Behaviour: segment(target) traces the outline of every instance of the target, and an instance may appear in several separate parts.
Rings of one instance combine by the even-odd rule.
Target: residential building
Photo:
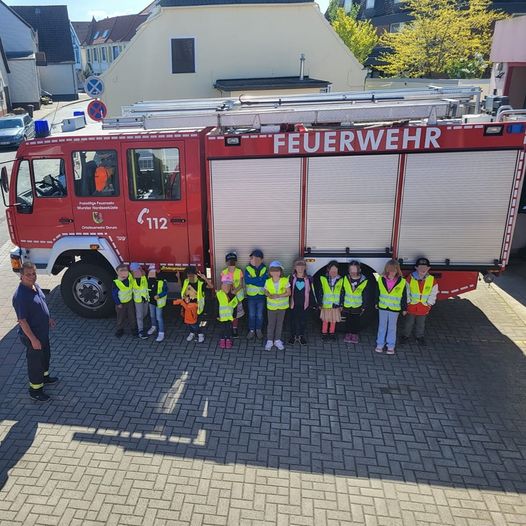
[[[490,93],[500,96],[508,96],[510,105],[516,109],[526,109],[526,16],[521,16],[499,21],[495,25],[491,48],[490,59],[493,64],[490,83]],[[522,195],[519,203],[517,220],[512,245],[512,251],[524,250],[526,246],[526,185],[523,185]]]
[[[70,28],[75,61],[75,68],[77,75],[77,80],[79,85],[82,83],[83,77],[82,45],[82,42],[85,35],[82,32],[80,27],[76,27],[76,24],[89,26],[89,22],[70,22]]]
[[[160,2],[160,0],[154,0],[139,13],[141,15],[148,15],[148,16],[155,12],[159,6]]]
[[[9,98],[12,107],[33,105],[36,109],[40,107],[40,96],[41,88],[37,65],[38,44],[37,35],[32,27],[10,7],[0,0],[0,37],[2,41],[3,55],[5,55],[4,71],[1,76],[7,75],[7,82],[4,86],[3,90],[6,106]],[[5,76],[2,82],[5,83]]]
[[[45,5],[43,6],[14,6],[10,8],[31,26],[37,35],[38,45],[38,50],[42,55],[42,61],[38,66],[38,72],[42,89],[52,95],[54,100],[78,100],[77,76],[75,66],[75,59],[72,40],[71,27],[66,5]]]
[[[75,57],[75,65],[77,72],[77,76],[79,84],[79,87],[81,87],[87,75],[86,68],[87,64],[86,55],[86,51],[83,44],[89,34],[91,23],[92,22],[83,21],[79,22],[71,22],[71,26],[73,45]]]
[[[0,37],[0,117],[6,114],[11,108],[9,94],[8,78],[8,74],[10,71],[9,66],[5,52],[3,46],[2,40]]]
[[[139,26],[149,17],[145,15],[126,15],[103,19],[98,21],[93,18],[91,22],[73,22],[73,26],[81,48],[81,68],[85,75],[98,75],[107,70],[110,65],[122,52],[134,36]]]
[[[322,91],[345,91],[362,89],[365,75],[362,66],[334,31],[312,0],[161,0],[159,6],[141,26],[125,51],[110,66],[104,75],[105,89],[102,99],[107,103],[110,115],[115,116],[121,114],[121,106],[141,100],[213,97],[243,94],[318,93]]]
[[[496,22],[493,38],[490,59],[493,64],[490,85],[490,90],[492,94],[508,96],[511,107],[522,109],[526,107],[526,16],[520,16]]]

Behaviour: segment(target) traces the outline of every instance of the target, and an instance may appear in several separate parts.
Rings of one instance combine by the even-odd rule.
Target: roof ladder
[[[108,129],[128,128],[151,129],[212,127],[235,128],[243,127],[259,129],[263,126],[300,123],[315,125],[338,123],[383,122],[391,121],[448,118],[456,118],[464,104],[475,104],[475,112],[479,111],[481,89],[477,87],[429,87],[425,89],[385,90],[321,94],[262,97],[241,96],[237,99],[225,98],[154,101],[145,101],[123,108],[123,117],[104,120],[103,128]]]

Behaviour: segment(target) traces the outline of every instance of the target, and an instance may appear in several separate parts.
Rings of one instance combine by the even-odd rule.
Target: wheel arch
[[[55,242],[49,256],[46,272],[50,274],[56,274],[66,267],[75,262],[75,258],[80,257],[83,261],[106,265],[114,270],[122,261],[116,250],[109,240],[105,238],[94,236],[65,236]],[[95,250],[94,246],[98,246]]]

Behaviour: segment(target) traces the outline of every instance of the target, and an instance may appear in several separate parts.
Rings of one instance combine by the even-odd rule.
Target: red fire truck
[[[10,255],[14,271],[29,259],[42,271],[55,275],[65,270],[60,287],[65,303],[81,316],[98,317],[112,314],[111,283],[119,262],[157,263],[174,280],[189,263],[216,276],[228,251],[235,250],[242,265],[254,247],[262,248],[268,259],[280,259],[289,269],[294,257],[305,256],[312,276],[318,274],[331,258],[343,263],[359,258],[369,272],[379,272],[392,256],[409,272],[418,256],[428,256],[439,281],[441,299],[476,289],[479,272],[491,277],[504,269],[508,261],[524,173],[526,125],[513,114],[492,123],[490,116],[462,116],[476,102],[478,91],[471,88],[418,90],[269,98],[212,99],[188,101],[145,102],[126,108],[122,117],[102,124],[25,142],[19,148],[9,181],[4,168],[2,190],[8,193],[7,220],[14,249]]]

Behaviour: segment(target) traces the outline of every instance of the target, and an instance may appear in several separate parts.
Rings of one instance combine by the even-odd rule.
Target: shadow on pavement
[[[27,400],[25,358],[12,330],[1,342],[2,374],[0,419],[17,421],[0,445],[0,480],[7,480],[7,473],[28,450],[39,424],[53,424],[80,427],[73,435],[76,441],[168,456],[353,477],[376,478],[459,487],[526,492],[526,359],[520,349],[500,333],[469,300],[459,299],[443,302],[436,307],[428,324],[429,347],[419,348],[413,343],[400,348],[396,356],[374,354],[374,328],[369,328],[358,347],[351,350],[341,342],[322,344],[312,332],[308,348],[289,348],[284,352],[267,352],[241,339],[231,351],[218,350],[216,337],[209,331],[206,344],[186,343],[184,330],[173,322],[175,314],[170,312],[166,341],[159,345],[152,341],[140,342],[127,336],[119,340],[113,337],[113,320],[81,320],[66,310],[56,288],[49,300],[61,327],[53,339],[52,370],[63,379],[51,392],[55,400],[42,406]]]
[[[495,280],[495,284],[505,291],[523,305],[526,306],[526,259],[516,256],[511,259],[505,272]]]

